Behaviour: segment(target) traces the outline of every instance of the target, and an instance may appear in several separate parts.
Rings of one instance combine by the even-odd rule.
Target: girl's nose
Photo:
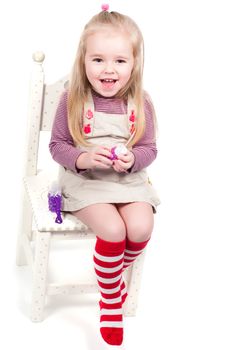
[[[105,67],[104,71],[105,69],[105,73],[111,74],[109,73],[114,73],[114,68],[112,63],[110,62],[108,63],[106,63]]]

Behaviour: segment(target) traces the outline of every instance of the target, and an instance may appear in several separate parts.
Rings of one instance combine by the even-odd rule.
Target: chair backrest
[[[44,75],[43,66],[42,66],[45,56],[42,52],[37,52],[33,54],[33,65],[30,84],[29,98],[28,115],[27,138],[27,148],[25,164],[25,176],[28,176],[37,174],[38,155],[41,131],[51,131],[53,121],[58,103],[61,95],[67,87],[68,81],[68,76],[66,76],[52,84],[46,84]]]

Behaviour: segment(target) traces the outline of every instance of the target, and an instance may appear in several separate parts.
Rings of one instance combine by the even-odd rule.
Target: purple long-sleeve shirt
[[[58,105],[52,129],[51,138],[49,145],[49,148],[53,159],[61,165],[75,172],[79,172],[76,166],[76,161],[80,154],[87,151],[82,150],[74,145],[74,142],[68,128],[67,109],[67,91],[65,91],[62,96]],[[133,146],[132,151],[135,157],[135,162],[129,172],[135,172],[145,168],[153,162],[157,154],[156,144],[154,142],[153,110],[151,104],[151,102],[146,99],[144,101],[144,106],[146,122],[146,126],[144,134],[140,140]],[[106,98],[101,96],[94,92],[92,92],[95,109],[97,111],[112,114],[126,114],[127,106],[125,102],[118,98]]]

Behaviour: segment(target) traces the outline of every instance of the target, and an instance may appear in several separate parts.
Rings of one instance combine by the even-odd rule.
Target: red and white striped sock
[[[123,271],[127,268],[132,265],[132,264],[141,253],[142,253],[146,246],[149,241],[149,239],[143,242],[134,242],[126,238],[126,247],[124,257]],[[125,282],[123,281],[122,280],[121,287],[121,292],[122,304],[125,302],[127,295]]]
[[[126,247],[125,251],[124,258],[123,270],[132,265],[132,264],[141,253],[142,253],[146,246],[149,241],[149,239],[143,242],[134,242],[126,238]]]
[[[100,331],[103,338],[109,345],[121,345],[123,338],[123,323],[121,293],[120,282],[121,284],[122,271],[124,258],[125,240],[120,242],[111,242],[105,241],[97,237],[94,255],[94,262],[95,270],[101,295],[100,307],[101,311],[100,324]]]
[[[122,304],[124,303],[127,297],[128,293],[127,294],[127,289],[124,279],[122,278],[120,286],[121,290],[121,298]]]

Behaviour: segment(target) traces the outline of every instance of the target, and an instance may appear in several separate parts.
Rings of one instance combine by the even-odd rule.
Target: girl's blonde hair
[[[145,128],[144,100],[144,96],[142,84],[144,57],[144,47],[142,34],[136,23],[128,16],[115,12],[102,11],[91,19],[86,25],[81,36],[70,80],[68,91],[68,124],[71,135],[76,145],[90,145],[90,143],[86,141],[83,134],[82,123],[84,104],[87,100],[88,92],[90,85],[85,72],[85,65],[86,43],[88,36],[98,31],[110,26],[127,33],[130,37],[133,49],[134,61],[134,65],[131,76],[125,87],[118,92],[117,97],[127,100],[129,95],[131,97],[135,105],[136,125],[136,130],[134,136],[128,146],[132,146],[134,144],[140,139],[144,132]]]

